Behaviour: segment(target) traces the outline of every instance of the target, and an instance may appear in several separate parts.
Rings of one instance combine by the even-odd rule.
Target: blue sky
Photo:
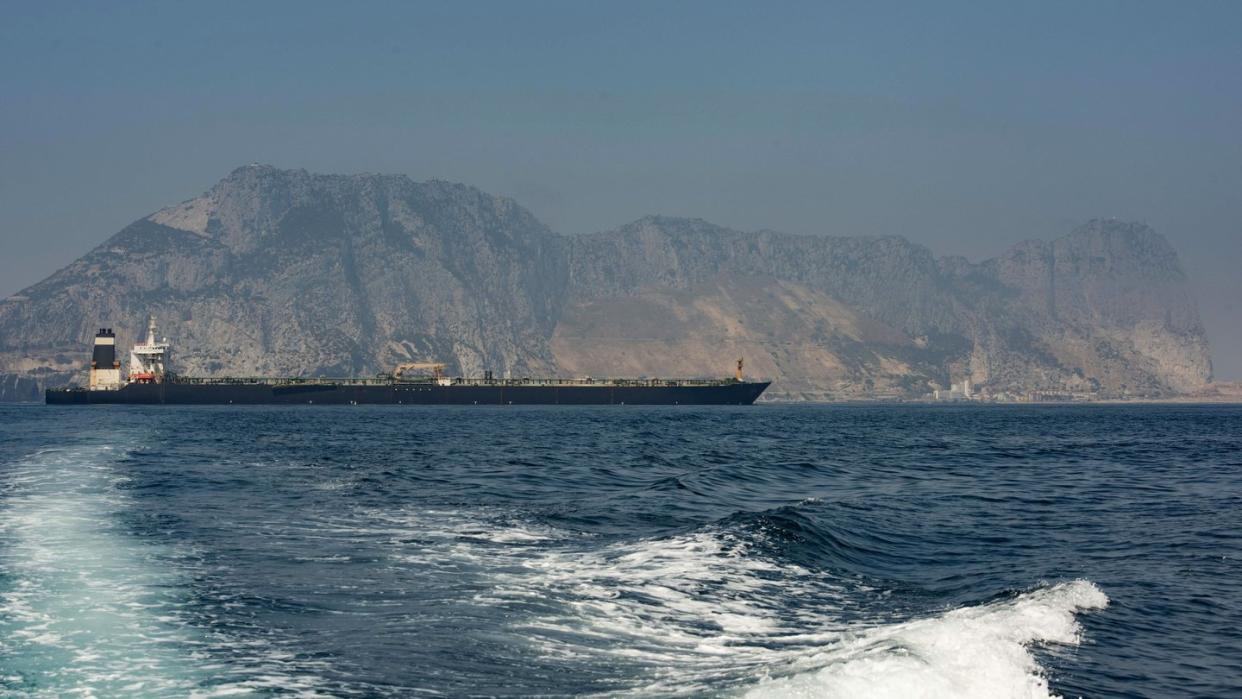
[[[1053,238],[1089,218],[1111,216],[1148,222],[1173,241],[1195,281],[1220,376],[1242,379],[1242,283],[1236,269],[1242,257],[1242,3],[1142,3],[1138,2],[845,4],[627,3],[0,3],[0,294],[10,294],[44,277],[141,215],[199,194],[237,165],[256,162],[328,172],[395,172],[462,181],[515,198],[560,233],[608,229],[650,213],[701,217],[731,227],[815,234],[900,234],[944,254],[985,258],[1024,238]]]

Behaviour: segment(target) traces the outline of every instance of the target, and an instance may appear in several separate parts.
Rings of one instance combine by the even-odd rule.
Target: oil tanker
[[[371,378],[252,377],[216,378],[181,376],[167,369],[172,347],[165,338],[157,342],[155,319],[150,318],[146,340],[131,348],[128,372],[124,374],[117,352],[115,332],[103,327],[95,336],[87,386],[46,389],[45,402],[57,405],[120,404],[314,404],[469,405],[751,405],[771,383],[743,379],[743,361],[739,358],[733,378],[709,379],[634,378],[628,379],[495,378],[489,371],[482,378],[446,377],[444,363],[420,362],[400,364],[391,372]]]

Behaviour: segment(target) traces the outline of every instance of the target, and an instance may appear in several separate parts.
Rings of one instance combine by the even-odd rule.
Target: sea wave
[[[792,665],[822,665],[785,678],[768,679],[744,694],[748,697],[888,697],[1035,698],[1053,697],[1046,678],[1031,652],[1032,645],[1051,643],[1078,645],[1082,633],[1075,616],[1076,612],[1106,608],[1110,600],[1096,585],[1083,579],[1040,588],[1006,601],[952,610],[938,616],[851,633],[830,643],[821,652],[801,659]]]
[[[402,561],[432,568],[468,566],[487,578],[486,590],[475,597],[477,605],[506,610],[511,633],[539,654],[569,666],[585,664],[608,667],[628,681],[598,690],[602,694],[682,695],[728,692],[757,697],[963,696],[968,697],[1051,697],[1046,677],[1030,651],[1035,644],[1077,644],[1082,635],[1074,614],[1107,606],[1107,596],[1092,583],[1084,580],[1045,585],[1001,600],[906,619],[890,590],[860,576],[785,562],[768,554],[794,531],[805,537],[815,523],[799,520],[784,509],[775,516],[738,516],[687,534],[633,541],[583,542],[571,533],[546,526],[478,516],[462,511],[409,513],[407,522],[420,533],[405,540]]]

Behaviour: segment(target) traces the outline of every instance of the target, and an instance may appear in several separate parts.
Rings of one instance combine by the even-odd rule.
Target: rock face
[[[371,375],[403,361],[443,360],[460,373],[685,376],[727,375],[734,357],[745,356],[750,374],[776,379],[769,397],[819,399],[917,395],[966,377],[997,390],[1099,390],[1102,394],[1165,395],[1200,390],[1211,376],[1205,335],[1175,253],[1163,238],[1142,225],[1096,220],[1052,243],[1028,242],[982,264],[935,256],[902,238],[849,238],[737,232],[697,220],[648,217],[612,232],[565,237],[553,233],[517,204],[466,186],[394,176],[331,176],[252,165],[235,171],[202,196],[143,218],[45,280],[0,303],[0,400],[37,400],[43,387],[81,381],[95,328],[115,327],[121,347],[130,346],[153,313],[175,346],[174,365],[181,373],[204,375]]]
[[[400,362],[435,356],[449,362],[453,371],[477,373],[485,366],[499,371],[546,372],[553,368],[547,342],[558,317],[566,283],[565,243],[517,204],[465,186],[440,182],[417,183],[400,176],[328,176],[248,166],[234,172],[201,197],[139,220],[66,268],[0,304],[0,361],[5,372],[25,374],[46,384],[64,381],[81,372],[83,352],[98,325],[115,327],[120,347],[128,347],[142,330],[145,315],[156,314],[162,332],[175,341],[174,364],[180,373],[207,375],[369,375]]]
[[[1202,390],[1212,375],[1204,329],[1176,253],[1165,239],[1142,224],[1093,220],[1067,236],[1049,243],[1030,241],[1014,247],[1003,256],[981,264],[976,273],[1017,292],[1001,313],[997,302],[975,303],[975,314],[988,328],[974,337],[980,358],[970,366],[976,381],[1007,383],[1030,380],[1031,373],[1065,385],[1098,385],[1108,391],[1155,395]],[[1013,356],[1029,345],[1013,336],[1024,331],[1032,335],[1039,353],[1026,352],[1031,358],[1020,362]]]
[[[1023,242],[1001,257],[974,266],[962,258],[935,259],[929,251],[900,238],[834,238],[729,231],[698,220],[645,218],[620,230],[571,239],[569,299],[552,343],[558,365],[589,373],[603,373],[610,365],[662,374],[684,373],[720,354],[748,356],[756,374],[778,378],[771,392],[775,397],[827,399],[914,395],[970,377],[975,385],[1022,393],[1032,390],[1097,392],[1107,395],[1159,396],[1200,390],[1211,377],[1205,333],[1175,253],[1164,239],[1143,225],[1095,220],[1054,242]]]

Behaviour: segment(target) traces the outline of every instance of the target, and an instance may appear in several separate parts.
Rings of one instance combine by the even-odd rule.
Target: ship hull
[[[472,385],[404,384],[364,385],[343,383],[255,384],[191,384],[187,383],[129,384],[115,390],[48,389],[45,394],[46,404],[65,405],[111,404],[157,405],[367,404],[416,405],[750,405],[768,388],[769,382],[738,382],[713,385],[533,385],[510,384]]]

